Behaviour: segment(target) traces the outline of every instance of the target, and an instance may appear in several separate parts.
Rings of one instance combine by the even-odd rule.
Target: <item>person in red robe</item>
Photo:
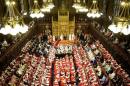
[[[61,79],[60,86],[67,86],[66,79],[64,75],[62,77],[61,75],[60,81]]]

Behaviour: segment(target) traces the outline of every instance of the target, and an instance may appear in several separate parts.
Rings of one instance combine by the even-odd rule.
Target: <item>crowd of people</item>
[[[105,29],[104,26],[102,26],[96,22],[93,22],[93,24],[94,28],[98,30],[102,35],[103,33],[103,35],[107,40],[112,42],[114,46],[115,45],[121,47],[124,51],[125,49],[125,52],[130,54],[130,35],[127,36],[119,34],[115,34],[111,31],[109,29]]]
[[[124,84],[127,85],[125,84],[129,85],[130,80],[129,75],[125,72],[126,71],[122,69],[120,65],[118,65],[118,64],[111,55],[103,46],[99,41],[92,38],[91,39],[91,40],[85,40],[85,37],[82,37],[84,38],[80,40],[81,45],[83,42],[84,48],[86,51],[88,55],[88,57],[94,68],[96,72],[98,77],[99,77],[100,81],[100,83],[104,86],[106,86],[106,84],[111,84],[115,86],[124,86]],[[93,36],[89,36],[87,37],[91,37]],[[83,36],[85,36],[84,34]],[[86,42],[87,41],[87,44]],[[85,42],[85,45],[84,43]]]
[[[11,50],[11,46],[12,48],[14,44],[19,41],[22,36],[21,34],[18,34],[14,37],[10,35],[2,36],[4,35],[0,34],[1,37],[0,42],[0,56],[1,56],[6,53],[10,48]]]
[[[81,33],[77,37],[78,42],[74,42],[73,44],[69,45],[65,43],[62,46],[62,41],[60,45],[56,43],[60,43],[59,42],[53,41],[52,42],[47,38],[51,38],[41,34],[37,36],[35,36],[25,45],[21,51],[21,54],[14,59],[2,73],[0,77],[0,85],[3,86],[9,85],[10,86],[129,86],[130,84],[130,80],[129,76],[113,58],[111,55],[103,46],[98,40],[93,40],[91,35],[89,34],[85,34]]]

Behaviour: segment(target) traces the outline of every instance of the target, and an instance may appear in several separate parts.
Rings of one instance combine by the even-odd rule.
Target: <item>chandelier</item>
[[[53,9],[55,7],[52,1],[53,0],[43,0],[43,4],[44,3],[41,9],[42,12],[50,12],[52,8]]]
[[[55,7],[52,1],[53,0],[48,0],[47,7],[47,8],[51,9]]]
[[[86,2],[87,1],[83,0],[83,3],[81,3],[81,9],[77,10],[80,12],[88,12],[88,10],[86,6]]]
[[[5,35],[9,34],[14,35],[18,34],[19,33],[26,33],[24,32],[28,31],[28,26],[26,25],[25,24],[23,20],[23,19],[18,11],[15,6],[16,5],[15,1],[11,0],[7,0],[6,2],[7,10],[6,16],[4,16],[4,19],[3,17],[2,22],[0,32],[1,33]]]
[[[21,6],[21,12],[23,16],[27,16],[28,12],[27,14],[27,9],[24,2],[26,0],[20,0]]]
[[[130,10],[130,2],[126,0],[125,1],[121,1],[119,6],[118,9],[115,10],[117,10],[116,13],[116,14],[113,19],[113,23],[110,25],[109,25],[108,29],[109,29],[114,33],[124,33],[122,34],[126,35],[130,34],[130,19],[129,21],[130,16],[129,18],[130,14],[129,12]]]
[[[76,9],[76,12],[87,12],[89,10],[86,8],[86,4],[85,0],[83,0],[82,4],[80,0],[74,0],[74,3],[72,7]]]
[[[43,18],[44,16],[44,15],[40,9],[40,7],[38,3],[38,0],[34,0],[34,4],[32,8],[30,13],[30,17],[35,18]]]
[[[82,8],[81,7],[80,0],[74,0],[74,3],[72,7],[76,9]]]
[[[97,18],[101,17],[102,13],[99,11],[98,2],[97,0],[92,0],[92,4],[89,9],[87,15],[88,17]]]

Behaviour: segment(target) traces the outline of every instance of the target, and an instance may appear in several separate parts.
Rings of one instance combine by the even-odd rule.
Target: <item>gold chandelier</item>
[[[31,18],[43,18],[44,16],[44,14],[42,12],[38,3],[38,0],[34,0],[34,4],[31,10],[30,15]]]
[[[74,0],[74,3],[72,7],[76,9],[76,12],[88,12],[88,9],[87,9],[85,0],[82,1],[84,2],[82,2],[79,0]]]
[[[47,4],[47,8],[51,9],[55,7],[52,0],[48,0]]]
[[[41,9],[42,12],[49,12],[55,7],[52,0],[44,0],[43,3],[44,3]]]
[[[98,2],[97,0],[92,0],[92,4],[89,9],[87,15],[88,17],[97,18],[101,17],[102,13],[99,11]]]
[[[111,25],[109,25],[108,29],[109,29],[114,33],[124,33],[122,34],[126,35],[130,34],[130,12],[129,14],[130,8],[130,2],[127,0],[123,0],[125,1],[121,1],[119,6],[118,7],[116,14],[114,17]]]
[[[18,34],[19,33],[26,33],[24,32],[28,31],[28,26],[26,25],[25,24],[23,20],[23,16],[22,18],[20,14],[18,11],[15,6],[16,4],[14,0],[6,0],[7,12],[3,19],[2,20],[2,26],[0,30],[0,34],[1,33],[5,35],[9,34],[14,35]]]

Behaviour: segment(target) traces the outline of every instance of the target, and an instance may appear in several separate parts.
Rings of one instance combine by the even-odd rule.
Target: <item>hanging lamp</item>
[[[55,7],[55,5],[54,5],[52,0],[48,0],[47,4],[47,8],[51,9]]]
[[[2,20],[2,25],[0,30],[0,34],[1,33],[5,35],[9,34],[14,35],[18,34],[19,33],[26,33],[24,32],[28,31],[28,27],[24,22],[23,18],[18,11],[16,7],[16,2],[13,0],[6,0],[5,3],[6,1],[7,12],[3,19]]]
[[[48,13],[49,12],[55,7],[52,0],[46,0],[42,2],[44,3],[41,9],[42,12],[44,12]]]
[[[89,18],[97,18],[101,17],[102,13],[99,11],[98,2],[97,0],[92,0],[92,4],[89,9],[87,15]]]
[[[126,35],[130,34],[130,2],[128,0],[124,0],[120,2],[119,5],[116,10],[115,14],[113,18],[112,23],[113,24],[109,25],[108,29],[112,31],[114,33],[124,33],[122,34]]]
[[[80,0],[74,0],[74,3],[72,7],[76,9],[77,13],[79,10],[80,9],[82,9],[81,2]]]
[[[79,12],[84,12],[82,13],[87,12],[88,12],[88,9],[86,5],[86,0],[83,0],[82,4],[81,2],[81,9],[80,7]]]
[[[34,0],[34,3],[30,13],[30,17],[33,18],[43,18],[44,16],[44,14],[42,12],[38,3],[38,0]]]

